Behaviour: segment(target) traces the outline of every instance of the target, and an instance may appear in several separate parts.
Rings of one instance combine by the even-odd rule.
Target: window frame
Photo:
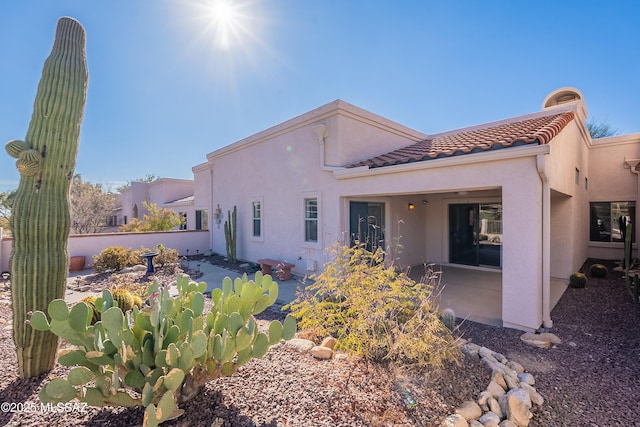
[[[195,211],[195,229],[198,230],[209,230],[209,224],[208,209],[198,209],[196,210]]]
[[[321,246],[322,227],[321,216],[321,196],[319,191],[302,192],[302,201],[301,205],[302,211],[302,233],[301,237],[304,246],[311,248],[320,248]],[[315,199],[315,218],[309,217],[308,216],[307,202]],[[308,226],[311,222],[315,224],[315,240],[309,240],[309,237],[314,237],[308,235]]]
[[[611,212],[626,211],[631,224],[635,224],[636,216],[636,202],[632,200],[620,201],[591,201],[589,204],[589,244],[624,244],[618,218],[618,215]],[[602,234],[608,232],[609,237],[606,241],[602,238]],[[632,243],[635,244],[635,230],[632,229]],[[606,208],[606,213],[598,214],[597,209],[601,211]],[[599,221],[600,217],[606,218],[605,222]],[[599,238],[593,239],[597,232]],[[596,218],[592,218],[595,212]],[[626,207],[619,206],[626,204]]]
[[[250,211],[251,213],[249,227],[249,235],[251,241],[260,242],[264,242],[265,228],[265,218],[264,201],[263,197],[251,197],[249,201],[250,205]],[[260,211],[260,217],[258,218],[254,217],[255,213],[255,204],[259,204]],[[257,219],[259,222],[259,235],[254,235],[255,229],[255,222]]]

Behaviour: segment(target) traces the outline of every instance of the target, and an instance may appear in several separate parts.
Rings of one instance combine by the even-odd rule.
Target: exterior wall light
[[[409,211],[413,211],[415,209],[415,205],[413,203],[409,203],[408,205],[408,209]]]

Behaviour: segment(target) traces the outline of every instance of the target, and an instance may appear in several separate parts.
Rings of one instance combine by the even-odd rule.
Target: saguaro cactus
[[[11,286],[13,310],[13,335],[17,350],[20,377],[25,378],[36,376],[54,368],[58,338],[50,332],[37,331],[26,325],[27,311],[46,310],[50,301],[64,296],[68,265],[67,242],[70,226],[69,201],[68,197],[70,185],[74,172],[86,95],[88,76],[85,54],[85,32],[80,23],[65,16],[58,21],[52,50],[44,65],[34,104],[34,109],[25,140],[10,141],[6,147],[7,153],[18,159],[16,164],[21,176],[13,207],[11,226],[14,235],[11,265],[12,275]]]

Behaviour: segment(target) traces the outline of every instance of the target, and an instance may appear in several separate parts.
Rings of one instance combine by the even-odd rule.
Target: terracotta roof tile
[[[459,131],[448,132],[390,152],[350,165],[349,167],[367,166],[371,168],[407,163],[452,156],[459,154],[466,154],[526,144],[546,144],[560,132],[575,116],[571,111],[500,124],[483,128],[463,129]]]

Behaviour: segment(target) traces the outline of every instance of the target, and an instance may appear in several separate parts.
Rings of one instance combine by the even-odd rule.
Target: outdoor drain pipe
[[[541,154],[537,154],[536,161],[537,170],[541,179],[542,185],[542,278],[542,319],[544,328],[551,328],[553,324],[550,314],[550,186],[548,177],[546,173],[546,163],[547,155]]]

